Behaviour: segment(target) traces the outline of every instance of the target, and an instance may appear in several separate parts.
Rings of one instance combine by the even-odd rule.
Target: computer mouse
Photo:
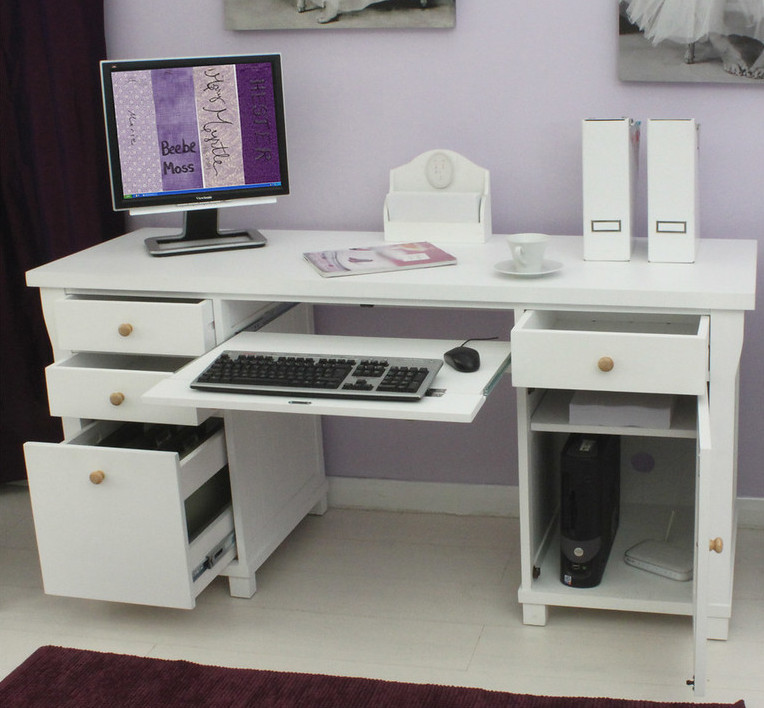
[[[444,354],[444,361],[451,367],[460,372],[473,372],[479,369],[480,365],[480,359],[479,352],[473,348],[462,345],[454,348],[448,351]]]

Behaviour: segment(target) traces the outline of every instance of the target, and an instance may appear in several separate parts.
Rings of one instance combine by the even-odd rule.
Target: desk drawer
[[[56,304],[56,344],[58,348],[73,351],[88,351],[187,356],[199,356],[215,345],[215,334],[212,302],[207,300],[162,301],[96,298],[74,296],[59,300]]]
[[[184,434],[184,446],[193,432],[201,441],[184,454],[166,450],[130,448],[131,435],[140,427],[98,423],[85,428],[76,438],[60,444],[26,443],[25,452],[37,539],[45,590],[49,594],[191,609],[199,592],[234,558],[235,550],[223,431],[210,423],[198,429],[182,429],[154,426],[155,435],[175,431]]]
[[[52,364],[45,369],[51,415],[75,418],[197,425],[206,417],[204,411],[169,406],[145,404],[141,399],[142,394],[189,362],[187,358],[86,353],[77,353],[65,360]]]
[[[530,310],[521,315],[512,331],[512,369],[513,385],[523,387],[625,391],[700,395],[707,389],[709,320],[706,316],[611,315],[604,313],[537,311]]]

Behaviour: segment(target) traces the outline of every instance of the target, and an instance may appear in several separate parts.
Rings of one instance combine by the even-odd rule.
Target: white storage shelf
[[[550,390],[545,392],[541,401],[531,417],[531,430],[535,431],[578,432],[594,434],[609,434],[650,437],[697,438],[696,410],[697,406],[696,398],[689,396],[677,396],[674,400],[670,427],[666,428],[624,426],[570,424],[569,419],[569,406],[575,392],[568,390]]]
[[[526,310],[520,314],[512,333],[512,377],[528,404],[521,407],[527,417],[527,469],[521,473],[528,487],[528,532],[523,581],[518,593],[527,623],[545,623],[547,605],[692,615],[694,611],[694,583],[675,581],[627,565],[622,558],[627,548],[647,539],[662,539],[673,507],[679,510],[683,527],[681,538],[690,553],[695,533],[695,476],[698,463],[699,397],[704,399],[708,376],[709,319],[704,316]],[[593,588],[570,588],[560,581],[559,491],[560,487],[560,450],[571,433],[610,434],[621,436],[621,510],[618,530],[601,583]],[[644,398],[671,410],[669,426],[612,425],[607,406],[620,413]],[[571,423],[570,408],[576,391],[601,392],[592,398],[603,424]],[[636,450],[657,462],[655,471],[638,470],[632,461]]]
[[[693,581],[676,581],[627,565],[623,559],[624,552],[636,543],[660,535],[660,530],[667,527],[672,509],[659,505],[624,504],[621,508],[621,520],[601,583],[594,588],[576,588],[565,586],[560,580],[560,532],[550,532],[550,543],[536,565],[538,572],[529,592],[521,588],[518,594],[520,602],[558,606],[685,615],[693,615]],[[684,515],[691,518],[692,510],[684,509]]]
[[[574,392],[569,390],[536,390],[529,394],[530,465],[531,513],[534,529],[525,562],[532,564],[533,570],[518,591],[519,602],[532,606],[563,606],[687,615],[693,615],[693,583],[672,580],[627,565],[623,559],[624,551],[645,539],[661,540],[667,528],[672,510],[678,512],[672,539],[678,534],[689,550],[694,536],[694,510],[696,451],[698,432],[698,400],[691,396],[676,397],[670,429],[652,428],[576,425],[569,423],[569,405]],[[621,435],[621,504],[620,523],[601,583],[593,588],[575,588],[564,585],[560,579],[559,497],[560,479],[560,452],[568,435],[575,432]],[[648,450],[655,469],[648,472],[631,467],[635,454]],[[536,623],[536,614],[526,614],[529,623]]]

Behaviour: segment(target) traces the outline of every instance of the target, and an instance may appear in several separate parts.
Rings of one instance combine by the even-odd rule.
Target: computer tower
[[[561,563],[560,578],[562,583],[572,587],[587,588],[597,586],[601,581],[619,522],[620,498],[620,437],[613,435],[595,435],[575,433],[570,435],[561,454]]]

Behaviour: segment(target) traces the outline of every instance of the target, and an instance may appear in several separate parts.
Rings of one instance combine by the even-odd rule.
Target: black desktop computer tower
[[[560,579],[563,584],[573,587],[587,588],[597,586],[601,581],[619,522],[620,496],[620,438],[615,435],[593,435],[576,433],[570,435],[561,454],[561,562]]]

